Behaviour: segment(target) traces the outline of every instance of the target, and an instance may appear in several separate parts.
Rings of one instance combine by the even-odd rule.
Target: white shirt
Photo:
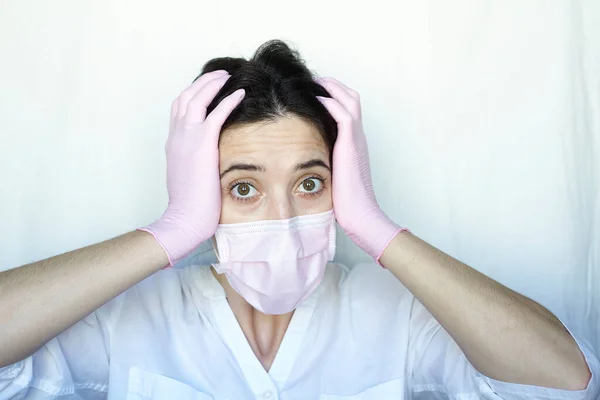
[[[329,264],[323,281],[314,293],[296,309],[270,371],[266,372],[252,351],[229,306],[223,289],[206,265],[160,271],[111,301],[51,341],[29,358],[0,370],[0,399],[24,398],[29,399],[99,399],[103,398],[135,400],[150,399],[236,400],[245,399],[281,400],[448,399],[456,400],[493,399],[598,399],[600,392],[600,363],[588,343],[578,342],[593,373],[588,389],[581,391],[567,391],[504,383],[487,378],[476,371],[449,335],[401,283],[386,270],[373,264],[358,265],[350,270],[337,264]]]

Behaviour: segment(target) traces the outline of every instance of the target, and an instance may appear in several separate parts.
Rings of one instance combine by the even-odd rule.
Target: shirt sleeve
[[[51,340],[29,357],[12,365],[0,369],[0,400],[6,400],[16,398],[39,399],[53,399],[60,396],[61,399],[106,399],[108,386],[110,325],[119,309],[122,298],[117,297]]]
[[[600,363],[591,346],[586,342],[575,339],[585,357],[592,375],[586,390],[572,391],[501,382],[490,378],[480,373],[471,365],[462,351],[453,339],[418,300],[414,299],[411,314],[407,365],[412,376],[411,389],[414,400],[445,399],[463,400],[472,398],[495,400],[597,400],[600,395],[600,385],[597,378],[600,373]]]

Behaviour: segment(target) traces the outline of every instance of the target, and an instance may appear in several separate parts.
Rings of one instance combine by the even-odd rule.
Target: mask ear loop
[[[330,258],[327,262],[332,262],[335,256],[337,244],[336,242],[337,238],[337,222],[334,215],[332,215],[332,219],[330,227],[329,236],[329,248]]]
[[[211,268],[213,271],[213,273],[221,274],[219,266],[221,262],[219,255],[218,249],[216,245],[216,240],[214,236],[211,238],[211,242],[213,249],[213,250],[217,259],[217,263],[215,263],[211,264]]]
[[[213,249],[214,252],[218,262],[220,263],[221,260],[220,259],[218,249],[216,245],[216,240],[214,236],[211,238],[211,242]]]

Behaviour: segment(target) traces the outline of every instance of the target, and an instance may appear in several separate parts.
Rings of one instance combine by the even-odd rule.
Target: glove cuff
[[[197,232],[191,231],[186,231],[177,223],[169,218],[168,213],[165,213],[160,219],[149,225],[138,229],[151,234],[161,246],[167,255],[169,261],[169,265],[165,267],[173,267],[179,261],[192,252],[198,245],[204,241]]]
[[[352,232],[346,232],[353,241],[366,252],[380,265],[379,260],[384,251],[393,239],[402,231],[408,231],[408,229],[401,227],[395,223],[377,207],[364,213],[353,227]]]

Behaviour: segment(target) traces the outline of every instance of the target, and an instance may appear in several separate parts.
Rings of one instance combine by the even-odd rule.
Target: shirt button
[[[269,399],[271,398],[273,394],[272,395],[272,391],[268,390],[264,392],[262,396],[265,399]]]

